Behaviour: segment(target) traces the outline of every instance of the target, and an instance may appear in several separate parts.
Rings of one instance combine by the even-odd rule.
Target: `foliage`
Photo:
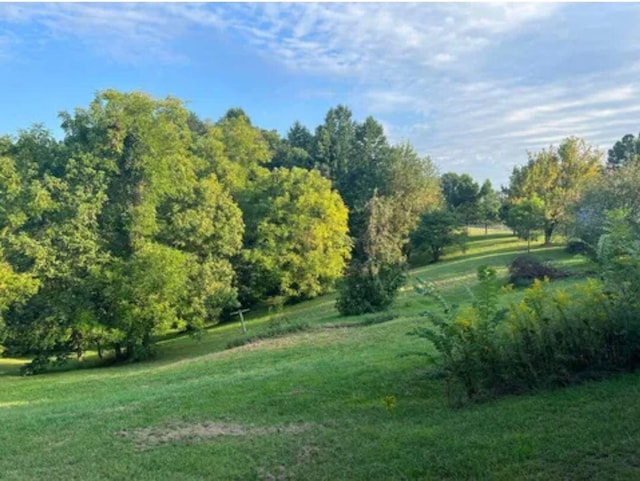
[[[478,219],[485,225],[485,234],[487,234],[488,228],[488,224],[499,220],[500,214],[501,202],[498,193],[494,190],[490,180],[487,179],[481,186],[477,201],[478,215]]]
[[[441,357],[439,361],[445,377],[447,394],[452,404],[459,405],[467,399],[474,399],[484,394],[487,386],[497,382],[487,368],[497,363],[499,356],[496,332],[499,319],[498,301],[499,285],[495,269],[487,266],[480,266],[477,271],[478,285],[474,293],[470,291],[472,305],[464,310],[450,304],[444,299],[433,285],[419,278],[415,289],[419,294],[429,298],[434,298],[438,303],[441,312],[428,311],[424,313],[434,327],[422,327],[414,330],[413,334],[426,339],[432,343]]]
[[[347,225],[348,211],[337,192],[332,190],[330,182],[317,172],[296,168],[290,169],[278,168],[256,183],[251,194],[253,200],[244,212],[247,223],[244,242],[244,270],[245,276],[241,278],[247,299],[262,299],[273,296],[283,296],[287,298],[310,298],[326,292],[343,273],[350,255],[351,246]]]
[[[430,251],[432,262],[438,262],[446,247],[456,244],[463,243],[466,236],[465,232],[459,229],[459,223],[457,217],[451,212],[447,210],[437,210],[424,213],[421,217],[419,225],[411,235],[412,248],[418,252],[425,251]]]
[[[594,249],[587,243],[580,239],[572,238],[567,241],[567,243],[565,247],[565,251],[570,254],[591,256],[595,254]]]
[[[440,300],[442,314],[427,313],[434,327],[420,329],[415,333],[430,340],[440,355],[438,361],[444,372],[450,401],[457,404],[503,394],[518,393],[537,388],[566,385],[584,379],[635,368],[640,364],[640,288],[640,244],[637,227],[629,224],[620,212],[611,216],[607,234],[599,243],[602,281],[591,279],[570,293],[564,290],[551,290],[548,280],[535,280],[532,287],[526,290],[521,301],[511,303],[504,316],[497,308],[497,285],[494,274],[479,274],[480,299],[486,299],[481,303],[475,302],[472,308],[459,310],[452,307],[429,286],[420,285],[416,288],[424,295],[433,296]]]
[[[535,193],[529,198],[522,198],[515,200],[509,209],[506,223],[514,232],[520,238],[527,241],[527,251],[530,251],[530,243],[537,238],[537,231],[545,227],[545,222],[544,215],[545,209],[544,203]]]
[[[608,152],[607,163],[609,167],[616,168],[640,160],[640,134],[637,138],[631,134],[627,134],[617,141],[614,145]]]
[[[545,245],[551,242],[552,236],[558,225],[569,223],[571,219],[571,206],[579,201],[585,189],[600,173],[600,165],[601,153],[588,145],[583,140],[573,137],[564,140],[558,148],[551,148],[529,155],[529,162],[524,166],[514,168],[510,181],[508,195],[510,201],[514,202],[520,199],[530,199],[536,196],[541,199],[544,210],[544,227]]]
[[[376,269],[369,265],[362,266],[356,265],[348,270],[340,286],[336,303],[337,310],[343,315],[357,315],[382,311],[389,308],[397,295],[398,290],[406,281],[406,270],[403,265],[385,265]]]
[[[5,347],[12,352],[34,357],[31,371],[41,370],[52,358],[63,362],[72,352],[81,360],[86,349],[113,350],[118,358],[139,359],[150,355],[154,337],[176,326],[196,328],[215,321],[221,309],[236,302],[230,258],[238,253],[244,229],[240,210],[207,165],[207,159],[193,154],[193,117],[177,99],[155,100],[142,93],[122,93],[111,90],[99,93],[88,109],[61,115],[65,138],[59,143],[40,129],[22,133],[3,158],[0,180],[3,206],[0,216],[0,243],[13,270],[37,279],[40,287],[27,301],[11,306],[6,315],[7,336]]]
[[[343,315],[354,315],[385,310],[390,307],[397,294],[398,289],[403,285],[406,279],[406,266],[402,240],[398,238],[398,232],[394,230],[392,218],[394,214],[393,205],[388,198],[380,197],[375,194],[366,207],[365,211],[367,215],[366,230],[355,246],[353,259],[346,273],[345,278],[340,284],[336,307]]]
[[[410,243],[410,234],[417,226],[422,213],[438,207],[442,204],[441,190],[436,166],[429,157],[420,158],[410,144],[402,144],[391,148],[390,161],[386,178],[377,193],[385,197],[390,204],[393,214],[389,220],[392,224],[391,228],[396,234],[398,241],[402,247],[403,252],[407,253]]]
[[[614,210],[624,209],[629,220],[640,219],[640,197],[638,187],[640,183],[640,162],[630,162],[619,166],[615,169],[608,170],[594,182],[590,183],[581,199],[573,205],[573,221],[570,226],[571,235],[582,240],[594,249],[599,239],[606,231],[608,213]]]
[[[477,183],[467,174],[458,174],[449,172],[442,175],[441,180],[442,190],[447,206],[450,210],[459,214],[467,225],[478,217],[478,202],[480,194],[480,189]]]

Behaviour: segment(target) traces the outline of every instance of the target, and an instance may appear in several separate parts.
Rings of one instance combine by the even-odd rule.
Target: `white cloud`
[[[574,6],[546,4],[298,4],[58,4],[34,5],[0,4],[0,20],[13,25],[36,24],[48,38],[74,37],[118,60],[135,62],[141,59],[180,60],[179,54],[172,49],[174,41],[188,35],[194,29],[212,29],[251,46],[258,55],[296,75],[314,76],[314,88],[300,88],[297,98],[332,98],[338,82],[349,91],[349,104],[362,115],[377,115],[394,141],[409,139],[423,154],[431,154],[445,172],[448,168],[466,170],[476,177],[505,182],[512,166],[526,160],[526,149],[539,149],[570,135],[583,135],[598,145],[610,144],[626,132],[640,130],[634,120],[640,111],[640,68],[637,29],[620,26],[621,14],[632,25],[637,24],[640,9],[630,6]],[[596,37],[601,19],[618,26],[615,32],[599,30],[606,45],[601,48]],[[589,60],[599,48],[605,49],[599,60]],[[330,79],[325,88],[317,79]],[[0,56],[4,38],[0,37]]]
[[[172,61],[181,60],[180,55],[171,49],[171,42],[188,33],[189,29],[198,26],[222,28],[224,24],[215,13],[197,5],[179,4],[124,4],[65,3],[61,4],[0,4],[0,21],[9,26],[18,26],[28,24],[37,28],[43,40],[53,40],[71,37],[79,39],[98,51],[122,62],[131,63],[146,59],[154,61]]]

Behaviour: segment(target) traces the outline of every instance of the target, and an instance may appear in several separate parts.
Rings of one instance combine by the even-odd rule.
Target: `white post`
[[[243,332],[244,333],[248,332],[247,331],[244,318],[243,313],[246,312],[250,311],[250,309],[240,309],[237,311],[232,313],[232,315],[239,315]]]

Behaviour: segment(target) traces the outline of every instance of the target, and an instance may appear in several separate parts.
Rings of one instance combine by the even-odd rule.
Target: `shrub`
[[[547,262],[543,262],[535,257],[528,255],[523,255],[515,258],[509,266],[509,283],[517,287],[530,286],[536,279],[540,280],[546,278],[551,280],[561,278],[568,277],[569,274],[552,266]]]
[[[576,255],[579,254],[585,255],[591,257],[595,252],[593,248],[589,244],[584,241],[580,239],[570,239],[567,243],[565,250],[567,253]]]
[[[389,308],[393,302],[399,289],[406,282],[406,268],[400,264],[392,266],[387,266],[374,270],[368,267],[352,269],[347,275],[340,285],[336,307],[342,315],[358,315],[383,311]]]
[[[502,394],[519,393],[532,389],[572,384],[586,378],[599,377],[618,371],[632,369],[640,365],[640,314],[637,307],[640,295],[615,294],[601,281],[592,279],[575,289],[572,296],[563,290],[552,291],[548,280],[535,280],[520,302],[511,304],[506,312],[497,310],[497,286],[491,270],[479,274],[478,293],[471,307],[463,310],[452,309],[435,291],[418,287],[423,293],[440,299],[441,313],[427,313],[434,326],[420,329],[416,333],[432,342],[439,356],[437,360],[445,376],[449,400],[454,405]]]
[[[496,336],[496,330],[501,313],[498,309],[498,293],[500,289],[495,269],[485,266],[480,266],[477,273],[479,283],[475,290],[470,292],[472,299],[471,307],[460,310],[458,306],[450,305],[439,293],[432,284],[426,283],[420,279],[416,289],[422,295],[436,299],[440,308],[440,312],[428,311],[423,314],[432,322],[432,327],[419,328],[413,331],[415,335],[426,338],[435,346],[440,358],[430,357],[431,361],[439,363],[445,378],[447,395],[452,405],[461,405],[465,400],[483,397],[487,390],[500,380],[493,378],[493,374],[499,375],[500,371],[493,371],[489,368],[500,363],[500,351]]]

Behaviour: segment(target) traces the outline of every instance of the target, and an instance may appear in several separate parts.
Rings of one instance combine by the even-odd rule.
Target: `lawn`
[[[489,480],[640,480],[640,378],[633,374],[569,388],[500,399],[455,410],[448,406],[441,384],[422,355],[430,349],[426,341],[406,334],[426,321],[419,314],[432,305],[413,292],[415,275],[434,282],[453,302],[467,302],[466,286],[473,286],[476,268],[482,264],[493,265],[505,277],[507,262],[524,251],[524,244],[506,233],[493,232],[486,236],[478,229],[466,253],[453,252],[440,263],[417,268],[391,311],[397,317],[375,324],[373,315],[342,319],[335,310],[333,295],[286,308],[279,323],[309,325],[304,331],[226,349],[243,335],[238,323],[211,328],[198,340],[183,336],[168,338],[160,343],[156,360],[116,367],[67,370],[34,377],[17,377],[19,360],[0,359],[0,480],[354,480],[412,480],[416,479]],[[561,247],[535,248],[532,253],[579,273],[585,270],[584,262],[564,253]],[[263,311],[248,315],[249,336],[266,332],[276,320]],[[572,277],[555,285],[568,288],[581,280]],[[503,297],[506,303],[522,294],[517,290]]]

